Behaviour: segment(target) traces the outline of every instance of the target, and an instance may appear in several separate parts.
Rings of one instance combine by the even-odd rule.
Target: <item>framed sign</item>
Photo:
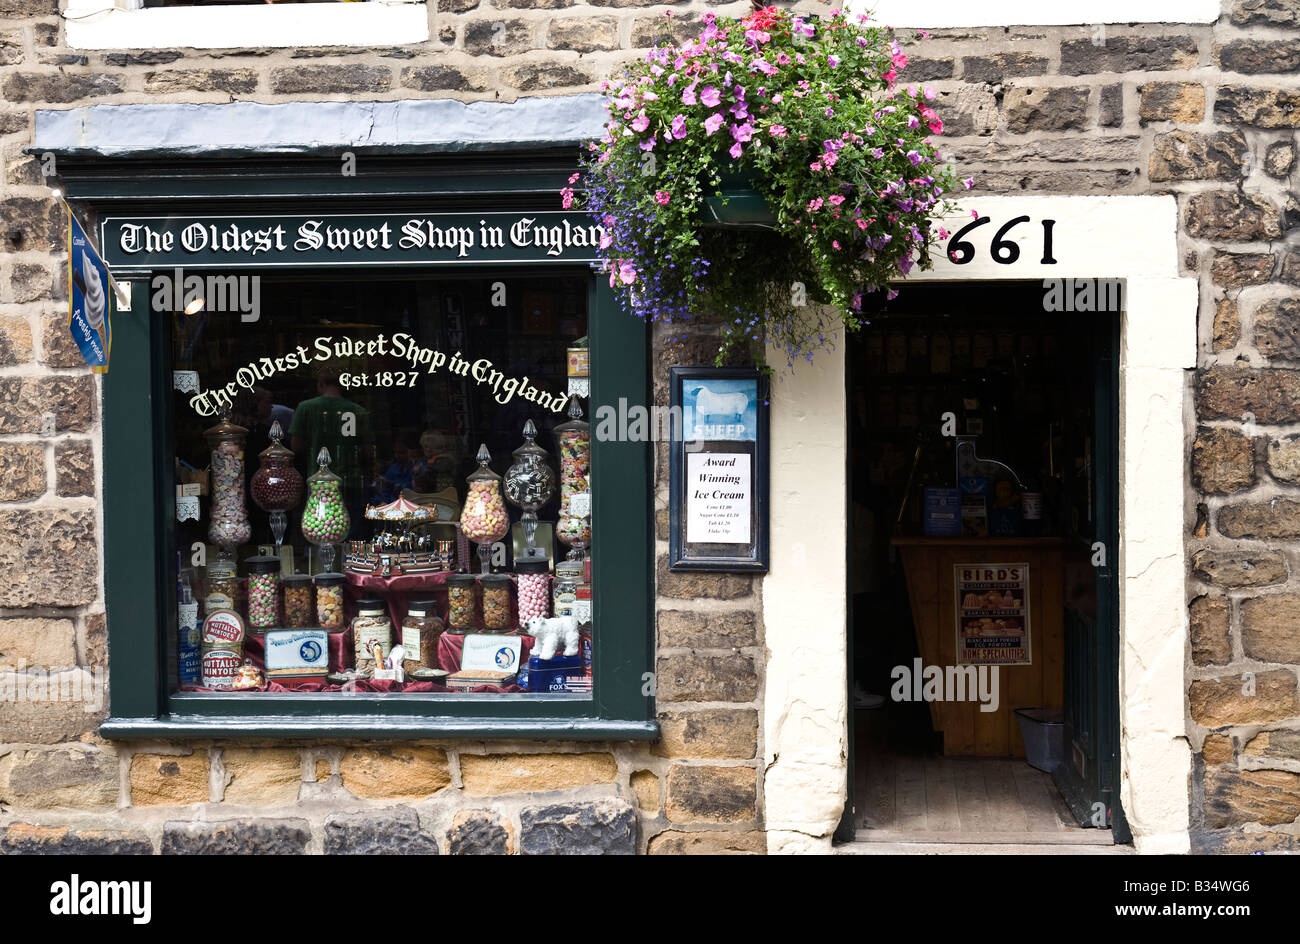
[[[957,665],[1032,665],[1030,637],[1029,565],[1025,563],[980,563],[954,564],[954,582],[956,598]]]
[[[757,369],[734,368],[675,367],[670,369],[670,414],[674,422],[674,434],[670,443],[670,569],[676,571],[767,572],[769,565],[768,522],[768,411],[766,382]]]

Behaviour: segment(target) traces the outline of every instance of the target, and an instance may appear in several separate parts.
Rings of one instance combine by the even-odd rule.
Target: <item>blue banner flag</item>
[[[69,256],[69,330],[85,361],[97,373],[105,373],[108,367],[111,344],[111,317],[113,301],[112,282],[108,269],[69,206],[68,250]]]

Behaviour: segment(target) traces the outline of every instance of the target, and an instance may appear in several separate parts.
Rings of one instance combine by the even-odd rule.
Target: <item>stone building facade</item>
[[[1173,195],[1178,205],[1178,272],[1199,285],[1196,368],[1185,373],[1185,480],[1185,529],[1187,631],[1182,666],[1187,809],[1183,848],[1198,852],[1300,849],[1300,207],[1295,150],[1300,118],[1300,5],[1294,0],[1226,0],[1217,21],[1176,24],[954,27],[904,31],[911,60],[902,78],[936,87],[949,155],[976,180],[973,195]],[[770,577],[671,574],[666,567],[668,480],[662,452],[656,468],[656,706],[663,737],[654,744],[515,741],[105,741],[96,731],[105,714],[68,701],[0,700],[0,852],[421,851],[445,853],[583,851],[654,853],[828,851],[844,802],[844,692],[815,705],[771,675],[772,660],[794,627],[765,627]],[[74,48],[56,0],[0,0],[0,147],[4,184],[0,233],[0,664],[53,667],[92,678],[110,659],[102,580],[100,387],[67,337],[64,211],[51,199],[34,128],[37,111],[131,104],[376,101],[439,98],[489,102],[597,91],[601,79],[664,33],[688,35],[705,10],[742,15],[750,4],[616,0],[429,0],[426,40],[378,47]],[[654,336],[655,399],[665,403],[667,366],[711,362],[708,329]],[[822,669],[844,672],[843,620],[816,654]],[[1132,705],[1124,736],[1137,736],[1141,705]],[[1143,850],[1142,809],[1133,810],[1136,841]],[[844,613],[843,581],[829,611]]]

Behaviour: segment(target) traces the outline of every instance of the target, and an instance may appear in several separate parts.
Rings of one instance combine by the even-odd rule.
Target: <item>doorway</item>
[[[848,463],[849,797],[840,837],[883,841],[1108,843],[1129,841],[1119,797],[1118,630],[1116,586],[1118,348],[1121,284],[1104,280],[1091,287],[1119,289],[1075,305],[1076,297],[1047,299],[1043,282],[937,283],[910,285],[874,313],[847,346]]]

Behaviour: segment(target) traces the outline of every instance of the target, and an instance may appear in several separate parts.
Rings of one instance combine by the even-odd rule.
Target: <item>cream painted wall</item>
[[[1069,278],[1127,278],[1127,311],[1122,323],[1120,378],[1120,548],[1120,637],[1121,795],[1139,853],[1189,852],[1191,750],[1186,738],[1184,699],[1187,638],[1183,528],[1186,371],[1196,366],[1197,281],[1177,277],[1177,209],[1173,196],[1065,197],[983,197],[964,202],[947,225],[952,231],[972,220],[972,209],[994,220],[971,234],[977,257],[964,267],[945,259],[910,281]],[[767,648],[765,703],[765,812],[769,852],[827,852],[843,809],[847,768],[847,702],[845,632],[845,363],[842,349],[772,386],[771,569],[762,588]],[[1017,262],[1002,266],[987,254],[996,228],[1019,216],[1031,217],[1006,236],[1022,246]],[[1054,266],[1041,262],[1042,219],[1054,219]]]

